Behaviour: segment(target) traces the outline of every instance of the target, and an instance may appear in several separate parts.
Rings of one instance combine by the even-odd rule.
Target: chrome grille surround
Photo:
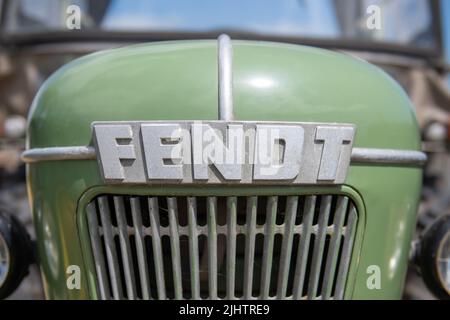
[[[108,194],[95,197],[86,207],[87,223],[89,229],[90,249],[93,256],[97,279],[97,290],[100,299],[343,299],[358,222],[357,208],[349,197],[341,195],[257,196],[198,197],[190,196],[129,196]]]

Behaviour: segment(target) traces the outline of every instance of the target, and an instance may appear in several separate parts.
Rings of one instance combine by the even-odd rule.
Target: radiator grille
[[[212,197],[179,197],[103,195],[92,200],[87,207],[87,217],[92,252],[96,269],[98,294],[103,299],[342,299],[345,287],[358,218],[355,206],[348,197],[333,195],[288,196]]]

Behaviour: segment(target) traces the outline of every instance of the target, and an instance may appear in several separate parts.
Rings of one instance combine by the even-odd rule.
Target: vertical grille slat
[[[98,278],[100,298],[105,300],[110,298],[110,289],[107,271],[106,268],[105,260],[101,245],[101,240],[99,234],[99,227],[96,210],[94,202],[90,202],[87,207],[87,212],[90,237],[96,272]]]
[[[309,248],[311,235],[312,231],[312,226],[314,215],[316,203],[316,196],[310,196],[306,198],[304,208],[303,227],[303,231],[300,237],[300,243],[298,248],[297,257],[296,267],[294,281],[294,287],[293,298],[298,300],[302,298],[303,290],[305,282],[306,272],[306,268],[308,257]]]
[[[317,290],[320,274],[324,248],[326,236],[326,230],[327,224],[329,217],[331,206],[332,196],[324,196],[320,205],[320,212],[318,225],[319,229],[315,243],[314,242],[313,255],[311,269],[311,276],[309,280],[308,289],[308,298],[313,300],[316,296]]]
[[[200,299],[200,291],[199,258],[198,240],[197,221],[197,212],[196,197],[188,197],[187,201],[188,211],[189,240],[190,262],[191,286],[191,294],[193,299]]]
[[[175,299],[179,300],[183,298],[182,289],[181,269],[180,248],[180,243],[178,229],[178,212],[176,198],[167,197],[169,221],[170,239],[172,259],[173,277],[174,285],[174,289]]]
[[[267,201],[267,209],[266,217],[267,219],[265,229],[264,244],[264,248],[262,264],[261,279],[261,299],[268,299],[269,297],[270,284],[272,267],[273,250],[274,244],[275,226],[276,220],[277,206],[278,196],[270,196]]]
[[[103,194],[94,198],[86,207],[87,222],[99,298],[104,299],[322,299],[343,299],[348,283],[349,270],[358,224],[358,213],[354,202],[346,196],[325,194],[299,195],[250,195],[246,197],[230,196],[211,196],[127,195]]]
[[[298,201],[298,197],[292,196],[287,198],[287,204],[286,215],[284,223],[285,228],[284,232],[284,236],[282,245],[280,261],[280,267],[278,273],[278,286],[277,299],[285,299],[286,297],[287,284],[288,280],[290,263],[294,232],[296,215],[297,211]]]
[[[325,271],[325,275],[323,283],[322,295],[322,299],[329,299],[331,296],[333,283],[341,240],[342,230],[345,221],[345,217],[347,210],[348,202],[348,198],[339,198],[337,202],[337,206],[335,215],[333,223],[333,228],[334,228],[330,246],[328,252],[326,263]]]
[[[148,199],[149,214],[151,231],[153,252],[154,254],[154,260],[155,274],[158,296],[159,299],[162,300],[166,299],[166,293],[164,272],[163,261],[164,257],[162,253],[161,236],[160,232],[161,228],[159,216],[159,209],[158,200],[155,196]]]
[[[252,298],[253,274],[254,266],[256,228],[257,202],[257,197],[247,197],[246,216],[246,234],[245,251],[244,278],[244,299],[248,300]]]
[[[207,197],[207,213],[208,235],[208,272],[209,294],[209,299],[217,299],[217,226],[216,222],[217,208],[217,201],[216,197]]]
[[[235,285],[236,251],[236,240],[237,208],[237,197],[228,197],[227,200],[227,258],[227,284],[226,288],[227,292],[227,299],[235,299]]]
[[[140,282],[142,290],[142,295],[144,300],[149,300],[151,296],[150,291],[150,287],[148,271],[147,257],[147,253],[144,241],[144,231],[142,222],[141,211],[141,207],[139,199],[135,197],[130,200],[131,209],[133,224],[135,235],[135,241],[137,256],[138,264],[138,268],[140,276]]]
[[[119,238],[122,256],[123,266],[125,277],[125,282],[127,294],[128,299],[136,299],[136,289],[133,264],[128,234],[127,229],[127,224],[125,214],[125,210],[124,206],[123,197],[115,196],[113,199],[115,208],[119,234]]]
[[[123,298],[121,280],[118,259],[113,235],[109,204],[106,196],[98,197],[98,202],[101,220],[104,236],[104,241],[109,272],[110,272],[110,278],[113,294],[113,298],[117,300]]]
[[[348,270],[349,268],[349,263],[352,251],[352,246],[355,235],[356,230],[357,216],[356,209],[352,204],[349,213],[348,221],[347,226],[345,232],[345,239],[344,241],[340,264],[339,265],[335,293],[335,299],[343,299]]]

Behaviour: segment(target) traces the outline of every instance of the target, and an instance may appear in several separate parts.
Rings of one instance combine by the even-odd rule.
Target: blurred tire
[[[20,222],[13,216],[2,212],[0,213],[0,233],[6,245],[10,249],[8,250],[9,256],[9,266],[4,283],[0,288],[0,299],[5,299],[19,286],[25,276],[28,275],[29,267],[33,260],[33,252],[30,238],[27,232]]]

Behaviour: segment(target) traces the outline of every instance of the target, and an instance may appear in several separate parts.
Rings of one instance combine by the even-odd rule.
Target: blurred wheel
[[[0,299],[3,299],[9,296],[20,284],[24,277],[28,274],[29,266],[33,260],[31,241],[29,236],[22,224],[13,216],[0,212]]]

